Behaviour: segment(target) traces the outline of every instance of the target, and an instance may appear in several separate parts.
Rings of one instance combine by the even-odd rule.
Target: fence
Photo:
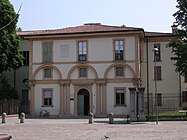
[[[0,100],[0,115],[4,112],[5,112],[9,115],[14,114],[18,114],[19,112],[19,101],[15,100]]]
[[[158,113],[173,112],[178,111],[180,106],[181,106],[181,96],[179,96],[179,93],[158,93],[157,96],[158,112]],[[149,114],[155,114],[156,112],[155,95],[154,93],[150,93],[149,95],[149,99],[146,96],[145,99],[145,110],[147,114],[149,112]],[[147,101],[149,100],[149,110],[148,109],[148,105]]]

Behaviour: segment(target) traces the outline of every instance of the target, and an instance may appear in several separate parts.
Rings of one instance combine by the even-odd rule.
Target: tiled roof
[[[115,26],[103,25],[99,23],[87,23],[89,24],[80,25],[82,26],[69,27],[60,29],[48,30],[40,30],[30,31],[26,31],[18,32],[18,35],[22,36],[26,36],[49,35],[68,34],[72,34],[85,33],[94,33],[109,32],[113,32],[130,31],[143,31],[143,29],[142,28],[138,28],[122,26]]]
[[[145,31],[145,36],[148,37],[157,37],[168,36],[172,36],[175,35],[171,33],[167,33],[155,32],[149,32]]]

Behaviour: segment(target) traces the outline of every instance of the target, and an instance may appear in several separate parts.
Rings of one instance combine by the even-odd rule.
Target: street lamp
[[[136,114],[137,122],[139,122],[140,115],[139,112],[139,89],[141,86],[141,79],[140,78],[136,78],[134,79],[134,83],[136,86]]]
[[[156,61],[156,55],[158,52],[158,48],[153,48],[153,50],[152,50],[154,53],[154,72],[155,76],[154,74],[155,78],[154,76],[155,80],[154,78],[155,82],[155,97],[156,111],[156,124],[158,124],[158,103],[157,90],[157,74]]]

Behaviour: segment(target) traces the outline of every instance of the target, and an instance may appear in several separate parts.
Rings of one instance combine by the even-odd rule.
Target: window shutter
[[[52,42],[44,42],[43,45],[43,61],[46,62],[51,62],[52,60]]]

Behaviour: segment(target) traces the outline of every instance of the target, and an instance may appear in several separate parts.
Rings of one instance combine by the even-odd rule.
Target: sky
[[[100,23],[104,25],[111,25],[118,26],[125,25],[131,27],[137,27],[144,28],[145,31],[168,32],[171,32],[171,26],[176,19],[171,15],[177,11],[176,4],[176,0],[9,0],[13,5],[16,12],[19,10],[21,4],[22,4],[19,20],[17,26],[22,28],[24,30],[57,29],[62,28],[82,25],[85,23]]]

